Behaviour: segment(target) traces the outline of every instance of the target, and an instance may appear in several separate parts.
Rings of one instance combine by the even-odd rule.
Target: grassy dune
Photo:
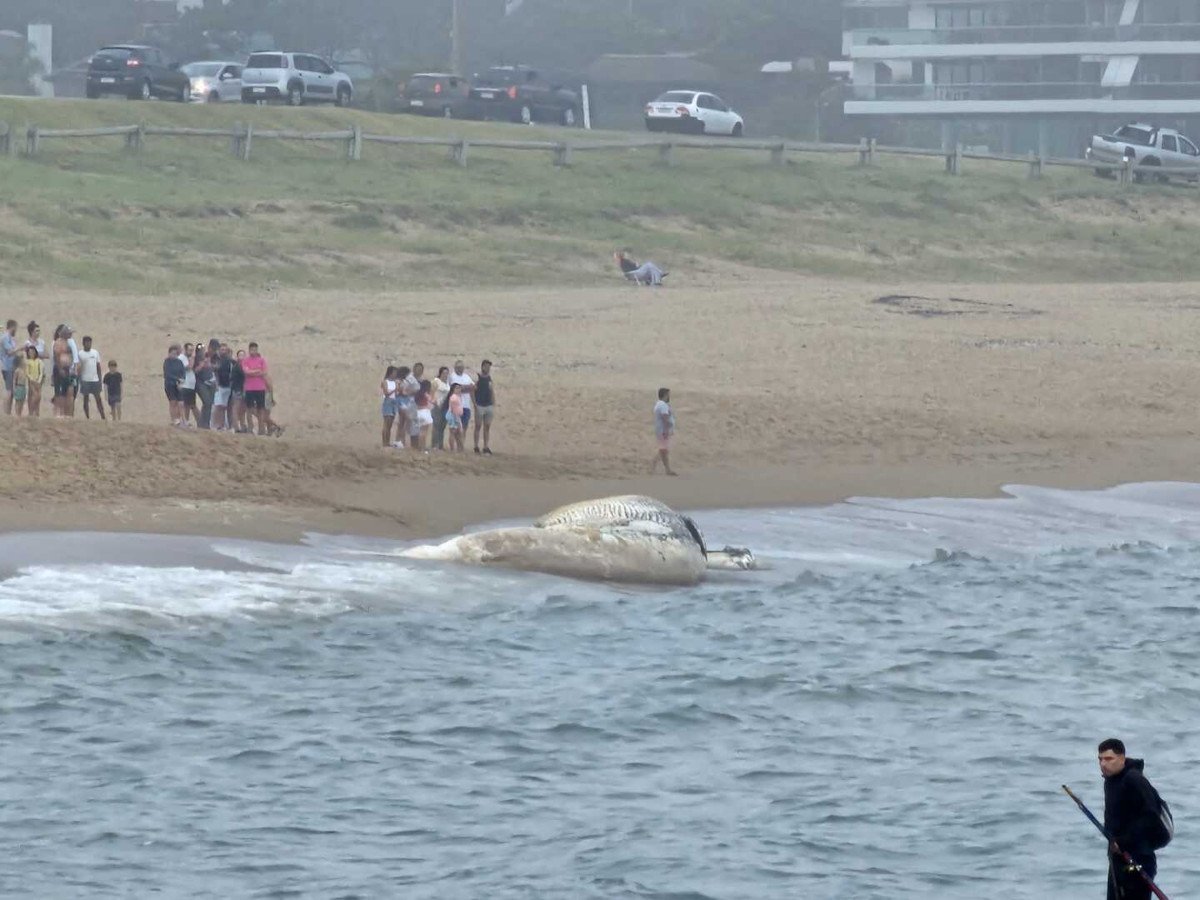
[[[609,252],[622,243],[677,268],[719,271],[743,267],[834,276],[946,280],[1168,280],[1200,277],[1192,222],[1198,194],[1183,186],[1138,186],[1128,191],[1082,171],[1049,170],[1044,180],[1027,182],[1024,167],[968,162],[963,177],[945,176],[936,160],[883,158],[872,170],[858,169],[852,156],[793,156],[785,166],[771,166],[763,152],[680,151],[675,167],[662,166],[654,149],[577,154],[570,168],[554,168],[548,153],[472,149],[466,169],[453,165],[440,148],[366,146],[360,163],[342,159],[342,146],[256,140],[250,163],[234,160],[226,140],[149,137],[140,155],[126,154],[118,138],[46,141],[37,158],[0,157],[0,277],[9,284],[159,292],[258,289],[266,285],[390,289],[459,285],[589,283],[611,277]],[[44,128],[146,123],[203,126],[251,121],[259,128],[337,129],[356,122],[372,133],[551,139],[582,138],[582,132],[371,114],[353,110],[186,106],[160,103],[7,100],[0,100],[0,118],[20,129],[31,121]]]

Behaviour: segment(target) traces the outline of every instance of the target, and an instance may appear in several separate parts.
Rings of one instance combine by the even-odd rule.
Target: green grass
[[[1050,169],[1041,181],[1027,181],[1024,166],[967,161],[963,177],[945,176],[938,160],[882,157],[875,168],[859,169],[851,156],[793,155],[785,166],[770,166],[766,152],[679,151],[674,167],[660,165],[656,149],[577,153],[570,168],[554,168],[550,153],[471,149],[466,169],[449,162],[444,148],[365,146],[362,162],[345,161],[342,147],[256,139],[251,162],[234,160],[227,140],[148,137],[141,154],[127,154],[121,137],[85,140],[47,139],[37,158],[0,157],[0,277],[10,284],[164,292],[255,288],[267,283],[302,287],[398,290],[441,285],[585,284],[612,278],[610,252],[623,244],[676,268],[730,264],[831,276],[958,280],[1173,280],[1200,276],[1200,262],[1187,226],[1197,193],[1188,186],[1138,186],[1126,191],[1085,171]],[[482,138],[581,139],[580,131],[433,120],[328,108],[188,107],[165,103],[0,100],[0,117],[21,131],[31,121],[44,128],[144,123],[207,126],[252,121],[258,129],[334,130],[357,122],[366,132]]]

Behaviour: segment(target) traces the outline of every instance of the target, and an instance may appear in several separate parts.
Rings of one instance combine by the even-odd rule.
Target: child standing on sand
[[[40,400],[45,377],[43,362],[39,354],[37,347],[31,344],[26,347],[26,356],[25,363],[28,386],[28,416],[33,417],[40,417]]]
[[[111,420],[115,422],[121,420],[121,411],[123,376],[119,371],[117,360],[108,360],[108,371],[103,378],[103,382],[106,392]]]
[[[446,430],[450,437],[450,450],[462,452],[464,448],[463,437],[463,422],[462,418],[464,406],[461,394],[462,384],[452,383],[448,394],[444,410],[446,426]]]
[[[19,354],[14,354],[12,375],[14,414],[19,417],[23,415],[28,392],[28,376],[26,364],[27,359]]]

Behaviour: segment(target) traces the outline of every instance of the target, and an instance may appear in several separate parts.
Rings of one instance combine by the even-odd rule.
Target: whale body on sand
[[[412,547],[401,554],[410,558],[498,566],[585,579],[647,584],[690,585],[698,583],[708,569],[748,569],[756,567],[752,552],[737,548],[709,551],[695,522],[653,498],[631,495],[596,499],[563,506],[537,519],[532,526],[497,529],[459,536],[440,544]]]

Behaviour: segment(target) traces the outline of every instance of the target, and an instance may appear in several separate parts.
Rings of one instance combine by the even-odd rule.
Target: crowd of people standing
[[[120,421],[124,378],[115,360],[109,360],[106,368],[101,354],[90,335],[82,337],[82,349],[75,339],[73,326],[61,323],[55,330],[51,344],[47,346],[38,323],[31,320],[26,327],[26,337],[22,342],[17,335],[18,323],[10,318],[0,339],[0,370],[3,374],[5,414],[40,418],[43,396],[48,383],[51,390],[51,408],[55,418],[74,418],[78,398],[82,395],[84,416],[90,419],[93,402],[100,420]]]
[[[490,437],[496,413],[496,391],[490,359],[483,359],[478,372],[470,371],[460,358],[451,366],[441,366],[432,379],[425,379],[425,364],[388,365],[381,381],[382,446],[393,449],[465,451],[467,437],[471,434],[474,453],[492,456]],[[256,341],[238,350],[214,337],[208,341],[170,345],[162,369],[170,422],[172,426],[280,436],[285,429],[273,419],[274,386],[269,366]],[[17,338],[18,323],[10,318],[0,339],[0,371],[3,375],[5,414],[40,417],[44,389],[49,384],[52,392],[51,407],[56,418],[73,418],[80,395],[85,417],[90,418],[93,403],[101,420],[120,421],[124,381],[116,360],[105,361],[90,335],[77,344],[71,324],[59,324],[48,347],[35,320],[27,323],[25,340]],[[661,465],[668,475],[674,475],[669,454],[676,424],[668,388],[659,388],[653,416],[657,451],[651,471]]]
[[[496,393],[492,373],[492,361],[483,359],[478,374],[466,369],[460,358],[452,367],[442,365],[433,379],[425,379],[425,365],[418,361],[411,366],[391,365],[387,367],[380,384],[383,446],[396,449],[465,451],[466,436],[473,423],[473,449],[476,454],[492,455],[490,444],[491,427],[495,418]]]
[[[256,342],[250,342],[245,349],[234,350],[228,343],[213,338],[206,342],[171,344],[163,363],[164,392],[167,400],[169,416],[172,426],[279,436],[285,429],[273,419],[274,386],[267,361]]]

